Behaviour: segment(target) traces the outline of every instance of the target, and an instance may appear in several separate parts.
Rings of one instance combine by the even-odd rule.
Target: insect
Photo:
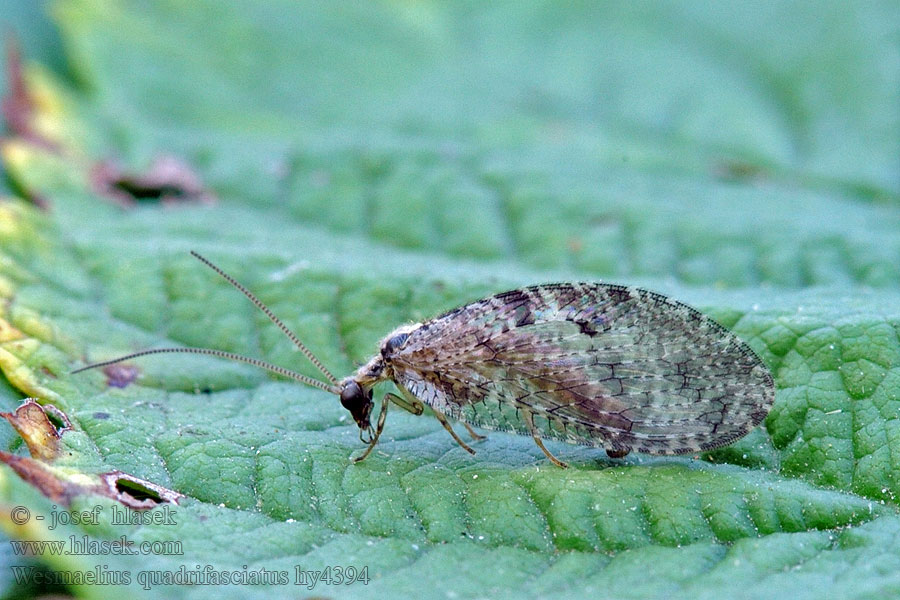
[[[360,430],[360,441],[369,445],[353,462],[365,460],[381,437],[390,403],[420,416],[427,404],[441,424],[461,447],[474,455],[475,451],[455,433],[449,419],[460,421],[474,440],[483,438],[471,426],[528,435],[554,464],[566,468],[542,443],[545,438],[602,448],[614,459],[633,451],[670,455],[696,452],[726,445],[747,434],[766,417],[775,396],[773,378],[757,354],[743,341],[710,318],[683,303],[644,289],[597,283],[560,283],[516,289],[467,304],[426,322],[400,326],[383,339],[378,353],[351,375],[339,381],[277,316],[247,289],[207,259],[192,250],[191,254],[222,276],[267,315],[328,380],[323,381],[257,359],[209,348],[153,348],[81,367],[73,373],[157,353],[196,353],[244,362],[338,395]],[[374,386],[391,380],[401,394],[385,393],[375,426],[371,423]]]

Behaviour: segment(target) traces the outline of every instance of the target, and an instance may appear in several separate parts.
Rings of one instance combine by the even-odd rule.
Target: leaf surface
[[[550,598],[890,597],[900,592],[900,474],[900,178],[897,157],[900,58],[890,25],[900,18],[892,3],[723,7],[716,3],[633,5],[383,3],[316,7],[275,0],[250,4],[68,1],[51,4],[75,82],[48,54],[29,64],[25,78],[36,101],[35,129],[60,144],[58,153],[11,136],[0,147],[10,189],[0,208],[0,409],[11,412],[26,395],[57,405],[74,425],[60,440],[66,467],[76,474],[120,470],[184,494],[173,523],[114,525],[114,501],[82,495],[71,509],[102,508],[96,522],[58,526],[12,520],[15,505],[48,517],[58,508],[5,467],[0,472],[0,522],[10,541],[115,540],[179,542],[181,553],[17,556],[10,543],[0,578],[5,594],[47,589],[16,580],[13,564],[52,574],[92,571],[99,564],[131,576],[130,590],[202,598],[212,588],[167,586],[166,572],[287,572],[289,583],[275,589],[333,597]],[[134,361],[135,372],[68,374],[76,366],[152,346],[195,345],[248,354],[315,376],[317,372],[248,301],[187,254],[192,249],[206,255],[260,296],[339,377],[350,373],[391,329],[508,288],[550,281],[609,279],[657,290],[699,307],[750,343],[776,376],[776,403],[764,425],[734,445],[699,457],[607,459],[602,451],[548,442],[570,470],[552,467],[530,438],[493,433],[469,457],[433,419],[392,411],[381,444],[364,463],[348,460],[362,450],[356,427],[335,397],[237,365],[199,357],[165,356]],[[121,173],[147,174],[161,155],[177,156],[215,196],[215,202],[171,202],[172,187],[129,174],[117,190],[135,195],[129,209],[117,201],[93,180],[96,165],[112,159]],[[311,583],[308,573],[331,566],[368,568],[369,584]],[[67,587],[82,597],[121,596],[121,585]],[[235,597],[263,596],[264,587],[231,584],[216,589]],[[0,428],[1,448],[25,454],[12,428]],[[43,211],[26,201],[35,194],[49,202]]]

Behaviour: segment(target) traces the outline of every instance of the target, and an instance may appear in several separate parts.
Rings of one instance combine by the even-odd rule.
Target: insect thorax
[[[421,322],[398,327],[389,334],[383,338],[380,344],[380,352],[382,356],[389,361],[391,356],[402,348],[411,334],[422,326]]]
[[[392,356],[402,348],[411,333],[421,327],[421,322],[398,327],[382,339],[379,345],[380,349],[379,353],[375,355],[365,364],[359,368],[351,378],[366,389],[370,388],[381,381],[392,379],[393,375],[390,363]]]

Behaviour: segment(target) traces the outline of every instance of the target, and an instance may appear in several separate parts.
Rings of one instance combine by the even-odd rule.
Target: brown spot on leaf
[[[100,478],[107,488],[105,495],[117,500],[124,505],[136,510],[149,509],[163,502],[177,504],[179,499],[184,497],[182,494],[123,472],[117,470],[111,472],[100,474]]]
[[[97,162],[91,173],[91,181],[95,191],[110,198],[125,207],[135,206],[139,202],[156,202],[166,204],[185,202],[211,203],[215,201],[215,195],[205,187],[199,177],[191,167],[179,158],[169,155],[161,155],[152,162],[148,170],[142,173],[127,172],[112,161]]]
[[[81,486],[73,482],[64,480],[55,474],[46,464],[32,458],[19,456],[0,450],[0,460],[12,468],[21,478],[35,487],[54,502],[61,504],[68,505],[75,496],[84,492]]]
[[[45,461],[52,461],[58,456],[60,449],[60,434],[55,426],[50,421],[45,412],[43,407],[32,399],[28,399],[18,407],[14,413],[0,413],[16,430],[23,438],[32,456]]]
[[[132,509],[141,510],[149,509],[163,502],[176,504],[183,495],[164,487],[117,470],[98,474],[74,472],[69,469],[60,469],[49,464],[59,455],[61,435],[71,427],[65,414],[50,405],[43,407],[32,399],[28,399],[13,413],[1,413],[23,437],[32,456],[22,457],[0,450],[0,460],[12,468],[21,478],[35,487],[54,502],[68,506],[76,496],[91,494],[106,496]],[[45,411],[49,412],[66,425],[58,431],[49,420]]]
[[[36,107],[34,99],[26,84],[23,72],[19,47],[14,37],[10,35],[7,40],[6,52],[7,56],[6,64],[7,94],[0,101],[0,111],[8,133],[29,143],[53,152],[59,152],[59,147],[55,142],[37,131],[33,126]],[[19,181],[9,180],[13,187],[34,205],[45,210],[49,208],[49,201],[42,195],[21,185]]]
[[[71,422],[65,413],[50,403],[41,406],[49,420],[55,427],[60,437],[72,428]]]
[[[0,460],[12,468],[21,478],[35,487],[54,502],[68,507],[75,497],[90,494],[100,495],[113,499],[130,508],[138,510],[150,509],[164,502],[175,504],[184,496],[177,492],[120,471],[115,471],[99,474],[77,474],[65,473],[33,458],[19,456],[0,450]]]
[[[22,138],[36,145],[52,151],[58,151],[58,146],[53,142],[36,131],[32,126],[35,109],[35,103],[25,81],[22,67],[21,54],[16,40],[11,36],[7,39],[6,56],[6,72],[8,93],[0,103],[0,107],[7,130],[12,134]],[[34,203],[38,204],[38,198],[33,198]]]
[[[769,177],[770,173],[764,166],[737,159],[723,159],[713,167],[713,174],[720,179],[735,182],[760,181]]]
[[[103,372],[107,377],[107,385],[110,387],[124,388],[135,381],[140,371],[135,365],[113,364],[103,368]]]

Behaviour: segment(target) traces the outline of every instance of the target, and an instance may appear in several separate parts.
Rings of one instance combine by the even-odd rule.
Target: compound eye
[[[384,355],[392,354],[394,352],[405,343],[409,336],[409,333],[401,333],[390,338],[384,345],[382,353]]]
[[[365,395],[359,384],[354,381],[350,381],[343,388],[340,395],[340,402],[344,408],[352,412],[360,407],[360,403],[366,401]]]

